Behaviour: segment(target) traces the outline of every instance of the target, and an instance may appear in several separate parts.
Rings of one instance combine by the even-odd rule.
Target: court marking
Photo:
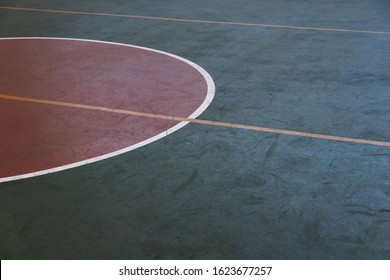
[[[118,17],[149,20],[172,21],[176,22],[199,23],[209,24],[226,25],[246,26],[261,27],[271,28],[288,29],[296,29],[301,30],[322,31],[339,32],[350,33],[362,33],[369,34],[390,35],[390,31],[359,30],[353,29],[333,28],[311,27],[300,26],[278,25],[272,24],[252,23],[225,21],[200,20],[192,19],[175,18],[163,17],[145,16],[122,14],[113,13],[91,12],[74,11],[66,10],[41,9],[35,8],[14,7],[6,6],[0,6],[0,9],[5,10],[29,11],[34,12],[60,13],[64,14],[85,15],[101,16]]]
[[[18,180],[44,175],[69,169],[100,161],[131,151],[156,141],[182,128],[190,122],[178,120],[179,123],[160,133],[152,137],[122,149],[99,156],[73,163],[39,171],[19,175],[0,178],[0,183]],[[215,94],[215,85],[213,79],[207,71],[195,63],[182,57],[173,54],[158,50],[134,45],[112,42],[86,39],[70,38],[46,37],[12,37],[8,38],[0,38],[0,40],[12,40],[35,39],[40,39],[81,41],[114,45],[131,47],[166,55],[181,61],[189,65],[198,71],[204,78],[207,84],[207,93],[203,103],[187,118],[195,118],[204,112],[211,103]],[[67,107],[82,108],[88,105],[69,103]],[[1,94],[1,99],[11,99],[11,95]],[[61,103],[61,102],[47,101],[47,104],[58,105],[54,103]],[[99,110],[108,112],[119,109],[114,109],[106,108],[109,110]],[[14,96],[15,100],[21,97]],[[35,99],[30,99],[31,103]],[[38,104],[43,102],[34,102]],[[67,103],[62,102],[64,106]],[[91,106],[90,111],[93,106]]]
[[[0,93],[0,99],[4,99],[18,101],[51,105],[99,111],[143,117],[165,120],[177,121],[187,123],[194,123],[199,124],[233,128],[256,131],[266,132],[294,136],[327,140],[338,141],[361,144],[390,147],[390,142],[371,140],[362,139],[345,137],[303,132],[288,130],[255,126],[225,122],[197,119],[190,117],[186,118],[159,114],[148,113],[119,109],[83,104],[58,101],[42,99],[22,97],[4,94],[5,93]]]

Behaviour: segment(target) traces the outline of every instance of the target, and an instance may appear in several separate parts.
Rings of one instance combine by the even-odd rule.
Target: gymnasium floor
[[[191,1],[186,0],[148,1],[105,0],[85,1],[68,0],[0,0],[0,37],[44,37],[88,39],[134,45],[173,54],[199,65],[211,76],[215,84],[215,97],[201,115],[180,129],[152,143],[107,159],[49,174],[22,179],[0,181],[0,259],[390,259],[390,2],[386,0],[313,0],[304,1],[262,0]],[[6,148],[0,146],[0,170],[7,168]],[[24,122],[22,114],[1,120],[0,124],[9,126],[9,120]],[[0,97],[2,108],[10,108],[11,101]],[[2,131],[2,139],[8,138],[7,131]],[[4,94],[4,85],[0,84],[0,93]],[[0,53],[2,61],[9,54]],[[162,120],[152,119],[155,124]]]

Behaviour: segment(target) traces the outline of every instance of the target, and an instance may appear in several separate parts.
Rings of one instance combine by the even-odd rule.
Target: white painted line
[[[203,102],[188,118],[193,119],[199,116],[209,106],[213,99],[215,94],[215,84],[209,73],[197,64],[179,56],[162,51],[144,47],[127,44],[103,41],[83,39],[71,38],[41,37],[12,37],[10,38],[0,38],[0,40],[15,40],[28,39],[51,40],[57,40],[80,41],[90,42],[102,44],[108,44],[136,48],[169,56],[185,63],[196,69],[203,76],[207,83],[207,94],[205,99]],[[35,172],[14,176],[0,178],[0,183],[33,177],[66,170],[106,159],[128,152],[146,145],[158,140],[180,129],[189,123],[188,121],[181,121],[181,122],[165,131],[161,133],[143,141],[111,153],[66,165]]]
[[[254,23],[238,22],[224,21],[202,20],[193,19],[173,18],[162,17],[146,16],[133,15],[112,13],[94,12],[71,11],[69,10],[56,10],[46,9],[30,8],[14,7],[0,6],[0,9],[9,10],[29,11],[34,12],[59,13],[65,14],[82,15],[102,16],[113,17],[119,17],[137,19],[151,20],[170,21],[178,22],[195,23],[215,24],[220,25],[252,26],[255,27],[276,28],[289,29],[296,29],[318,31],[342,32],[347,33],[364,33],[369,34],[390,35],[390,31],[384,31],[362,30],[339,28],[312,27],[308,26],[299,26],[281,25],[261,23]]]

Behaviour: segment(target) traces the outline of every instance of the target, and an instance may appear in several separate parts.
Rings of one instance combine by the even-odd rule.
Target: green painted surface
[[[319,140],[191,124],[181,130],[161,140],[127,154],[76,169],[31,179],[0,184],[0,259],[78,259],[390,259],[390,148]],[[184,57],[200,65],[212,75],[216,84],[216,97],[212,104],[200,118],[204,119],[390,142],[390,35],[366,34],[346,32],[318,31],[136,19],[117,17],[0,10],[0,37],[41,36],[83,38],[120,42],[158,49]],[[10,1],[1,0],[0,5],[48,9],[99,12],[162,17],[380,31],[390,31],[390,4],[387,0],[275,1],[191,1],[187,0],[167,1]]]

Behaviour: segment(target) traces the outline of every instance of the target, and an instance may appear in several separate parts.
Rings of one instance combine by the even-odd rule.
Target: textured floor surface
[[[198,124],[190,124],[171,135],[134,151],[103,161],[58,173],[0,184],[0,259],[342,259],[390,259],[390,147],[360,144]],[[284,0],[172,1],[108,0],[94,1],[0,0],[0,37],[37,36],[93,39],[137,45],[172,53],[193,61],[208,71],[216,83],[216,94],[213,102],[200,119],[389,142],[390,138],[390,3],[385,0],[330,0],[290,1]],[[0,168],[8,163],[0,161]]]

